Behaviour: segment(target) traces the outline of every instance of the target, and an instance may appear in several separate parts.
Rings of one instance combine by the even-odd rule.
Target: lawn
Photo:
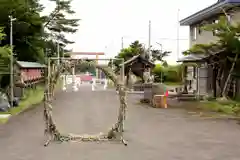
[[[27,90],[25,96],[21,102],[20,102],[18,107],[11,108],[9,112],[12,115],[16,115],[27,109],[31,107],[33,107],[37,104],[38,104],[43,101],[44,95],[44,86],[39,85],[39,86],[36,87],[36,89],[31,89]]]
[[[182,84],[182,82],[164,82],[165,85],[170,86],[181,86]]]
[[[18,107],[11,108],[9,112],[0,113],[1,114],[6,114],[17,115],[22,112],[26,110],[37,106],[37,104],[41,103],[44,97],[44,85],[39,85],[34,89],[26,89],[25,92],[23,99],[20,102]],[[62,82],[60,79],[57,83],[56,88],[57,89],[56,92],[62,86]],[[1,123],[5,123],[7,122],[9,118],[0,118],[0,125]]]
[[[9,112],[0,113],[1,114],[5,114],[16,115],[20,113],[25,110],[35,106],[37,106],[35,105],[41,103],[44,97],[44,87],[43,85],[39,85],[34,89],[29,89],[25,90],[25,94],[23,98],[20,102],[18,107],[11,108]],[[6,123],[10,117],[6,118],[7,117],[1,117],[0,120],[0,124],[2,123]]]
[[[202,108],[208,110],[221,113],[230,115],[239,116],[240,116],[240,103],[235,101],[230,101],[230,100],[228,101],[222,101],[224,102],[218,101],[212,101],[202,102]]]
[[[0,118],[0,124],[3,124],[7,122],[8,120],[8,118]]]

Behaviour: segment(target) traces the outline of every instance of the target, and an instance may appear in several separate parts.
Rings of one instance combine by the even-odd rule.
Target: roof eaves
[[[190,55],[183,57],[176,61],[179,62],[187,62],[200,61],[206,58],[208,56],[204,55],[198,55],[190,54]]]
[[[31,62],[21,61],[17,61],[17,65],[18,63],[19,67],[24,68],[45,68],[46,66],[46,65],[35,62]]]
[[[125,65],[130,63],[139,57],[141,56],[139,55],[135,55],[137,56],[134,56],[128,60],[123,63]],[[120,66],[122,65],[121,63]]]
[[[240,2],[236,2],[236,0],[235,1],[233,0],[227,0],[225,1],[216,3],[204,9],[203,9],[196,13],[186,18],[181,20],[180,23],[181,26],[187,26],[192,24],[197,21],[199,21],[204,18],[206,18],[211,14],[212,14],[217,11],[220,10],[221,10],[221,8],[226,6],[227,4],[234,3],[240,3]]]

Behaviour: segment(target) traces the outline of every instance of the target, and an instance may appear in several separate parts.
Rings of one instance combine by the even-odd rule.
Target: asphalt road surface
[[[7,124],[0,126],[0,160],[97,160],[186,160],[240,160],[240,126],[234,121],[207,119],[187,114],[184,110],[176,109],[156,109],[147,107],[139,104],[140,95],[128,95],[128,112],[126,124],[125,139],[129,142],[127,147],[120,143],[114,142],[106,142],[98,144],[94,142],[74,143],[61,143],[63,144],[52,143],[47,147],[43,147],[44,141],[43,133],[44,127],[42,111],[43,111],[42,105],[36,108],[12,118]],[[107,131],[116,120],[119,103],[118,98],[115,92],[110,90],[92,92],[90,86],[84,86],[77,92],[62,92],[57,94],[54,103],[54,118],[59,129],[64,132],[77,133],[97,133]]]

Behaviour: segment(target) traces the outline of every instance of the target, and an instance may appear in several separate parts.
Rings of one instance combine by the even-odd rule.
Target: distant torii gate
[[[105,53],[103,52],[72,52],[70,53],[71,57],[71,58],[78,59],[84,58],[81,56],[87,56],[92,55],[96,57],[96,61],[98,64],[99,55],[105,55]],[[97,68],[96,70],[96,77],[98,77],[98,73],[99,75]]]

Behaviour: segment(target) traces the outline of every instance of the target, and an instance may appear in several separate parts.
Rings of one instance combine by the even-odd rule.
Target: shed
[[[30,84],[37,83],[41,80],[43,79],[44,67],[45,69],[46,65],[35,62],[18,61],[16,61],[15,70],[17,73],[21,73],[20,74],[16,76],[20,76],[21,82],[21,83]]]
[[[143,83],[144,81],[143,75],[145,70],[148,69],[153,69],[155,66],[155,64],[151,62],[142,55],[139,54],[139,55],[134,56],[123,63],[125,70],[125,74],[127,77],[127,83],[128,85],[129,75],[130,71],[135,75],[141,78]],[[120,66],[122,66],[121,64]]]

